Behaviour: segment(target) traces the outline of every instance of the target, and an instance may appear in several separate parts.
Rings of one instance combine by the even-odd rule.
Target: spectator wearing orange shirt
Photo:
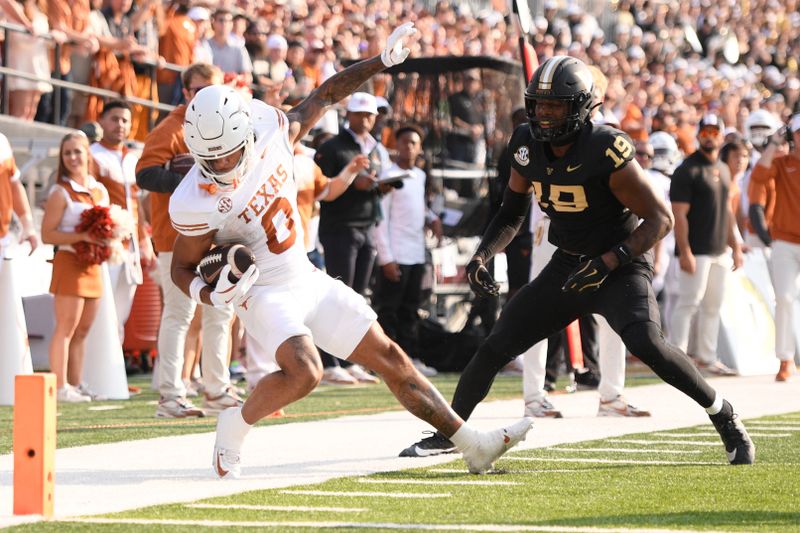
[[[150,192],[154,247],[158,255],[158,267],[164,301],[158,339],[159,360],[157,381],[161,399],[156,410],[156,417],[171,418],[200,417],[206,413],[187,400],[187,390],[182,378],[182,372],[185,342],[194,313],[196,304],[175,286],[169,274],[174,243],[177,235],[170,222],[168,208],[171,195],[193,163],[185,164],[189,156],[183,135],[183,127],[186,105],[180,105],[167,116],[147,137],[136,171],[137,185]],[[202,352],[201,365],[205,397],[204,406],[217,412],[221,407],[237,405],[241,401],[231,389],[228,364],[230,325],[234,310],[207,306],[202,312]],[[209,85],[222,83],[222,74],[216,66],[201,63],[192,65],[182,74],[184,99],[189,102],[199,90]]]
[[[776,354],[781,363],[775,381],[788,381],[795,371],[794,359],[796,348],[796,343],[793,326],[794,322],[794,306],[798,297],[798,283],[800,283],[800,115],[794,115],[789,125],[793,142],[789,151],[785,151],[783,140],[778,133],[773,136],[753,170],[751,177],[752,182],[763,184],[775,183],[775,209],[770,228],[772,253],[771,257],[772,279],[776,300],[775,320],[776,346]]]
[[[159,52],[166,62],[182,66],[188,66],[194,61],[194,49],[198,41],[202,36],[198,36],[196,25],[188,16],[190,0],[176,0],[167,12],[164,31],[159,40]],[[177,104],[181,96],[181,80],[176,72],[165,69],[160,69],[157,76],[159,100],[166,104]]]

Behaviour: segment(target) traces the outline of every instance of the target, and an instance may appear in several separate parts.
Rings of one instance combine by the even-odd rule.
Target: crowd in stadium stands
[[[786,246],[778,255],[785,275],[780,278],[778,314],[779,380],[788,379],[795,350],[790,333],[792,300],[796,300],[800,237],[791,220],[800,220],[798,204],[788,201],[795,189],[785,176],[797,170],[780,161],[800,123],[790,119],[800,108],[800,0],[753,0],[749,2],[618,0],[607,2],[536,1],[531,32],[526,38],[540,62],[555,55],[571,55],[599,68],[608,80],[599,121],[619,127],[636,142],[637,160],[669,177],[681,160],[696,151],[700,119],[715,116],[726,144],[720,156],[731,172],[731,205],[745,249],[767,249],[773,238]],[[342,62],[379,55],[391,30],[405,21],[413,21],[418,31],[410,40],[411,56],[487,56],[518,60],[518,26],[505,12],[505,2],[489,2],[481,9],[469,8],[478,2],[361,0],[0,0],[0,20],[23,25],[29,33],[5,32],[8,53],[3,64],[40,77],[55,77],[171,105],[181,105],[194,88],[185,86],[179,71],[193,64],[210,63],[222,70],[226,82],[237,86],[272,105],[290,107],[344,66]],[[23,120],[36,120],[77,127],[101,119],[104,102],[98,97],[64,89],[42,81],[6,76],[11,114]],[[480,79],[467,70],[461,91],[451,102],[453,121],[462,120],[465,134],[450,136],[446,147],[451,159],[481,163],[482,154],[499,154],[509,136],[484,136],[490,150],[479,150],[474,140],[481,138],[490,118],[468,109]],[[362,89],[375,98],[355,111],[376,116],[380,124],[370,126],[377,140],[391,149],[382,164],[387,169],[397,158],[395,142],[379,121],[391,111],[393,88],[390,74],[377,75]],[[130,138],[144,141],[158,112],[141,105],[130,106]],[[184,416],[193,411],[177,375],[179,362],[173,361],[171,380],[180,409],[161,412],[162,416]],[[357,369],[348,372],[332,371],[328,383],[350,383],[375,379]],[[314,133],[335,135],[345,123],[345,105],[337,116],[328,117]],[[731,371],[710,355],[703,363],[711,373],[727,374]],[[468,198],[485,192],[485,188],[460,186],[459,194]],[[405,277],[406,271],[389,268],[378,253],[378,266],[386,273]],[[370,141],[357,141],[352,154],[372,152]],[[341,160],[323,173],[334,179],[348,161]],[[406,134],[425,145],[426,132],[415,128]],[[665,261],[659,260],[656,283],[664,285]],[[59,42],[61,56],[55,59],[48,48]],[[667,244],[658,257],[671,257],[673,244]],[[172,191],[155,187],[150,199]],[[60,116],[54,117],[54,98],[60,99]],[[336,209],[333,201],[322,208],[323,215]],[[330,239],[331,228],[322,226],[318,232]],[[669,327],[670,301],[667,297],[665,325]],[[407,208],[422,216],[412,198]],[[694,301],[690,307],[703,309],[707,302]],[[422,217],[430,224],[438,212]],[[768,156],[754,173],[763,152]],[[370,233],[381,215],[370,221]],[[77,397],[78,388],[63,397]],[[416,168],[407,160],[402,168]],[[328,162],[317,159],[324,171]],[[49,34],[49,44],[38,37]],[[311,255],[319,256],[312,242]],[[417,362],[428,373],[436,372]]]

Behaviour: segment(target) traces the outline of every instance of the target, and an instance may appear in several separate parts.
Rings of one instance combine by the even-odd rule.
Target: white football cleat
[[[235,479],[239,477],[241,472],[240,455],[238,451],[226,449],[215,445],[212,466],[217,477],[221,479],[226,478],[231,478]]]
[[[492,468],[494,462],[507,451],[525,438],[527,433],[533,425],[533,418],[525,417],[510,426],[479,434],[475,442],[470,446],[462,451],[462,455],[468,467],[470,473],[477,474],[484,474]]]

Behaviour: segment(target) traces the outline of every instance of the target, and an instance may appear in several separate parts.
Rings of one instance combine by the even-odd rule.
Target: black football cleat
[[[431,436],[424,438],[418,442],[401,451],[399,457],[425,457],[457,452],[455,445],[448,439],[437,432],[424,432],[427,433],[432,433]]]
[[[722,409],[717,415],[708,415],[720,436],[726,450],[728,460],[732,465],[749,464],[753,464],[755,457],[755,447],[750,438],[744,426],[728,401],[724,400]]]

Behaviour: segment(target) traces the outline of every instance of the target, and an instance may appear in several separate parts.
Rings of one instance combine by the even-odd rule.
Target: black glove
[[[472,290],[477,296],[482,297],[495,296],[499,295],[500,286],[493,278],[480,259],[474,258],[467,264],[466,269],[467,279]]]
[[[608,275],[610,270],[600,256],[593,259],[585,261],[578,265],[571,273],[562,287],[562,291],[569,292],[574,292],[580,294],[586,292],[593,292],[597,290]]]

